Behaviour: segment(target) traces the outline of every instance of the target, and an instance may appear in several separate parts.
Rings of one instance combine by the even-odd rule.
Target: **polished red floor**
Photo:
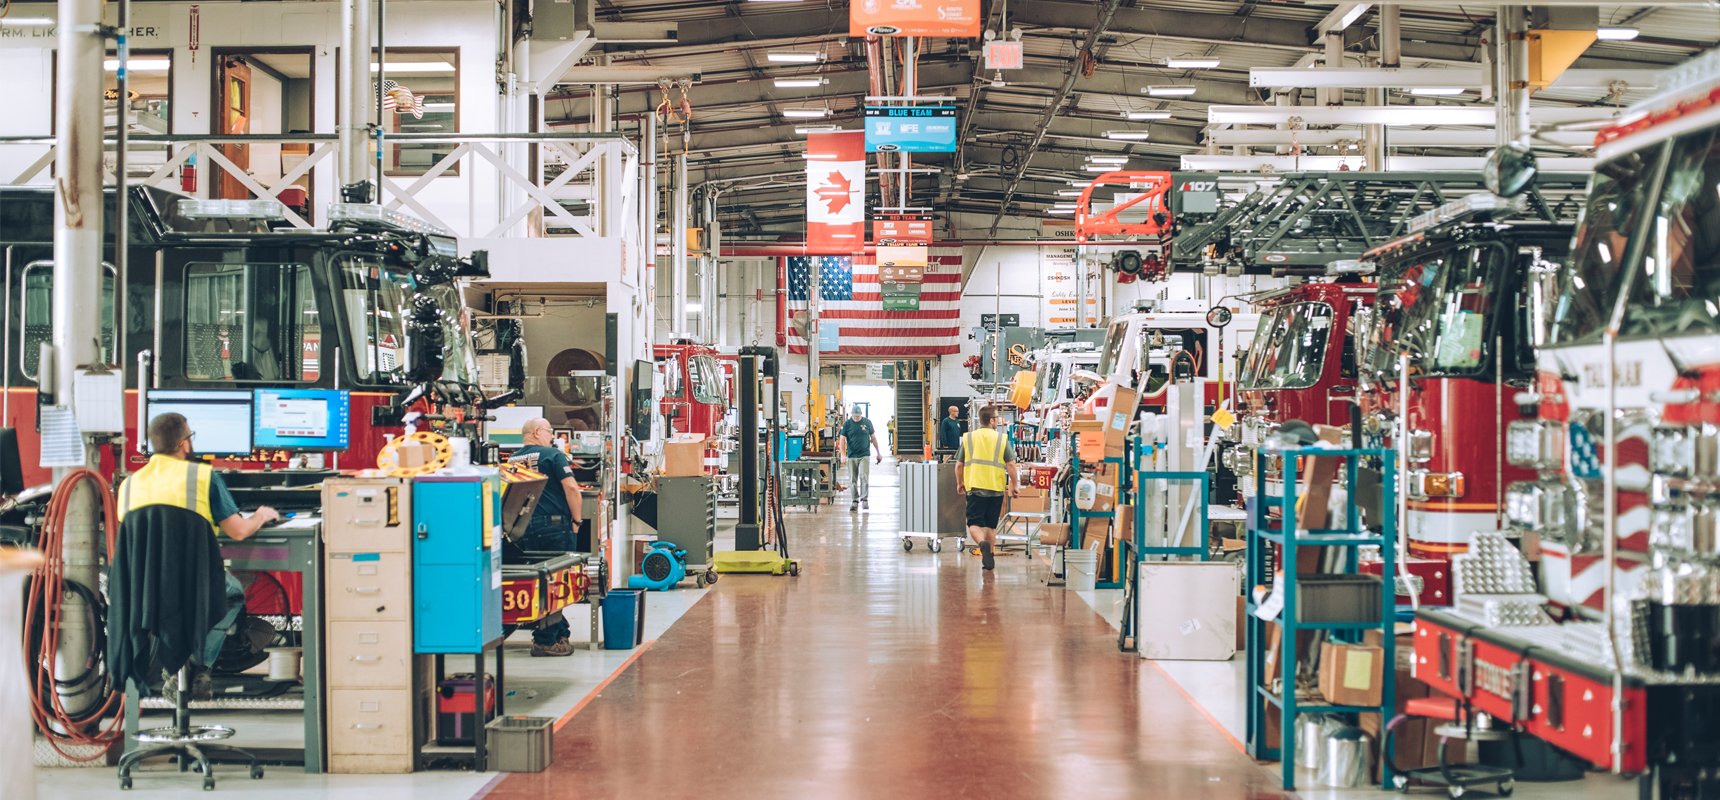
[[[954,553],[903,552],[897,535],[896,484],[886,466],[874,475],[872,511],[851,516],[844,505],[814,513],[789,511],[793,550],[806,569],[800,577],[728,576],[557,734],[551,771],[510,776],[493,789],[491,798],[1203,798],[1278,797],[1271,773],[1253,764],[1191,706],[1159,671],[1116,651],[1114,631],[1077,596],[1043,585],[1020,556],[1001,559],[994,576],[983,575],[976,558]]]

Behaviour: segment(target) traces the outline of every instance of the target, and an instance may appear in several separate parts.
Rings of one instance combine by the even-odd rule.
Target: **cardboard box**
[[[1113,527],[1116,532],[1116,537],[1118,541],[1134,542],[1135,538],[1134,524],[1135,520],[1135,507],[1130,504],[1119,504],[1115,509],[1115,523]]]
[[[1090,476],[1094,481],[1096,486],[1095,500],[1090,511],[1097,513],[1109,512],[1116,508],[1119,497],[1118,485],[1119,479],[1118,465],[1112,464],[1099,464],[1093,470]]]
[[[1070,526],[1066,523],[1046,523],[1038,526],[1040,544],[1050,546],[1062,546],[1070,543]]]
[[[1116,391],[1104,421],[1104,447],[1106,457],[1120,457],[1124,455],[1128,430],[1135,417],[1139,402],[1139,394],[1136,390],[1119,387]]]
[[[1091,432],[1102,433],[1104,429],[1104,423],[1094,415],[1077,412],[1071,421],[1069,430],[1079,433]]]
[[[1105,458],[1103,435],[1101,431],[1094,430],[1076,433],[1078,444],[1078,455],[1081,462],[1086,463],[1095,463],[1100,462]]]
[[[1246,653],[1247,614],[1246,609],[1246,597],[1238,593],[1235,602],[1235,648],[1237,652]]]
[[[1049,508],[1049,497],[1042,494],[1032,495],[1024,493],[1009,500],[1008,507],[1009,512],[1028,513],[1046,513]]]
[[[662,474],[669,477],[680,477],[704,475],[704,452],[706,448],[706,436],[699,434],[677,434],[663,443]]]
[[[1359,706],[1378,706],[1382,701],[1384,649],[1373,645],[1356,645],[1335,643],[1328,640],[1322,643],[1318,680],[1319,691],[1326,700],[1334,705]]]
[[[1107,518],[1084,519],[1081,544],[1084,548],[1092,550],[1103,550],[1109,546],[1110,524],[1111,520]]]

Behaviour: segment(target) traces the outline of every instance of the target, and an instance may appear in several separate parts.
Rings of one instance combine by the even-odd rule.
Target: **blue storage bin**
[[[615,650],[631,649],[642,643],[645,615],[645,593],[643,589],[610,589],[601,601],[603,644],[604,649]]]

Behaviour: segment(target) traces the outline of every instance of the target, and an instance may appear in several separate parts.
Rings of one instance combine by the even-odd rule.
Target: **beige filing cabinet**
[[[427,711],[414,714],[415,707],[429,704],[429,669],[421,669],[412,644],[411,482],[398,478],[340,478],[326,480],[323,490],[324,587],[328,766],[331,773],[409,773],[416,767],[418,744],[425,740],[418,721],[431,719]]]

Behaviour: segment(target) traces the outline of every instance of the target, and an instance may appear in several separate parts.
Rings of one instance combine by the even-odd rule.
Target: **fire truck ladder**
[[[1372,248],[1410,234],[1409,220],[1455,199],[1486,190],[1479,173],[1401,172],[1382,173],[1330,172],[1275,176],[1263,179],[1257,176],[1176,174],[1175,186],[1185,186],[1191,179],[1216,181],[1219,188],[1216,212],[1187,210],[1188,198],[1172,192],[1179,226],[1172,240],[1172,262],[1183,267],[1197,264],[1236,267],[1255,273],[1287,268],[1323,267],[1333,261],[1359,257]],[[1528,214],[1545,221],[1574,220],[1588,179],[1583,174],[1540,174],[1528,192]]]

